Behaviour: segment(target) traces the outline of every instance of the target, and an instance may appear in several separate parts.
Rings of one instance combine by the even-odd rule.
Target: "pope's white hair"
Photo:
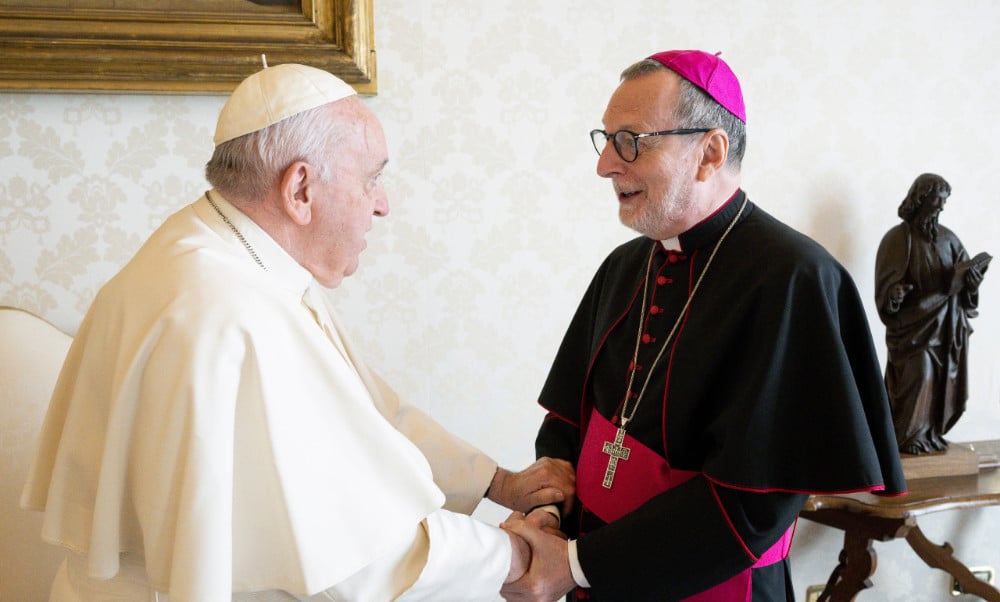
[[[226,198],[252,201],[262,199],[278,182],[285,170],[296,161],[305,161],[316,169],[321,179],[328,181],[332,174],[332,152],[344,134],[348,123],[347,114],[331,109],[332,103],[301,112],[265,128],[219,144],[205,168],[206,180]]]

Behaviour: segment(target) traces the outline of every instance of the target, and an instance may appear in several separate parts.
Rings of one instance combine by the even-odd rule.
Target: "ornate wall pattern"
[[[208,124],[191,122],[189,99],[164,97],[5,95],[0,100],[0,110],[10,126],[5,134],[4,176],[0,186],[0,237],[4,242],[3,264],[11,270],[5,274],[4,302],[47,316],[65,330],[73,331],[98,286],[126,262],[156,225],[200,189],[188,171],[198,168],[199,159],[205,152],[204,138],[212,132]],[[216,106],[220,99],[199,99]]]
[[[942,173],[955,189],[941,221],[957,232],[971,251],[1000,252],[994,242],[1000,219],[990,196],[1000,167],[1000,127],[990,118],[1000,84],[995,29],[1000,7],[989,0],[963,0],[950,6],[930,0],[817,4],[752,0],[728,5],[650,0],[617,3],[582,1],[375,0],[380,95],[367,100],[386,126],[391,158],[386,174],[392,214],[376,223],[358,273],[333,292],[353,335],[376,368],[407,397],[510,467],[530,462],[534,432],[541,415],[534,402],[559,340],[594,270],[607,251],[632,235],[618,224],[611,187],[594,174],[595,158],[586,133],[599,124],[619,71],[637,58],[672,46],[721,50],[744,83],[750,125],[744,184],[755,202],[827,246],[853,272],[864,299],[871,299],[875,250],[911,180],[924,170]],[[197,198],[207,186],[202,173],[222,97],[0,94],[0,304],[23,307],[73,333],[97,290],[166,216]],[[1000,276],[991,274],[982,287],[982,315],[974,322],[970,408],[952,434],[957,441],[1000,437]],[[946,599],[944,574],[923,566],[901,542],[878,545],[877,590],[861,599],[902,601]],[[932,518],[921,524],[931,539],[951,542],[964,561],[1000,567],[1000,553],[987,534],[1000,529],[1000,508]],[[839,534],[801,521],[793,555],[797,595],[804,600],[806,585],[824,582],[837,557]],[[877,347],[883,348],[881,324],[869,307]],[[504,518],[499,509],[487,507],[480,512],[487,521]]]

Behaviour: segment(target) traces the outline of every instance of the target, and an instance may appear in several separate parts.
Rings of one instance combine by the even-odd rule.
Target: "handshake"
[[[526,515],[515,510],[500,526],[511,536],[512,549],[511,568],[500,593],[506,601],[552,601],[560,599],[576,585],[569,568],[567,536],[559,530],[559,517],[545,508],[538,508]]]
[[[525,472],[538,471],[532,478],[525,478],[521,483],[530,484],[528,490],[519,490],[515,496],[518,502],[507,506],[515,508],[524,507],[526,513],[516,509],[500,526],[509,535],[512,545],[511,566],[500,593],[507,601],[553,601],[561,598],[576,586],[570,567],[567,537],[560,529],[559,510],[555,504],[560,503],[562,512],[568,512],[572,505],[574,489],[573,467],[566,461],[543,458],[523,472],[510,477],[529,477]],[[546,473],[548,478],[541,478],[541,473]]]

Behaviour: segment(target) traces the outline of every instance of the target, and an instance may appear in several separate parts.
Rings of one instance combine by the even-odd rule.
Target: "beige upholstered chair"
[[[36,446],[38,433],[58,374],[71,342],[71,337],[40,318],[24,311],[8,307],[0,307],[0,602],[45,601],[55,572],[64,553],[57,547],[43,543],[40,538],[42,514],[19,509],[19,499]]]

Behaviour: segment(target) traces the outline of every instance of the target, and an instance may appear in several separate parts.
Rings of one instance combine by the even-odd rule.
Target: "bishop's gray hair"
[[[276,185],[286,169],[296,161],[305,161],[317,169],[321,180],[328,181],[332,174],[330,152],[343,135],[344,120],[331,115],[326,104],[294,115],[265,128],[219,144],[205,168],[206,180],[225,197],[252,201],[261,199]]]
[[[722,128],[729,138],[729,152],[727,158],[727,164],[738,170],[746,150],[746,124],[702,90],[683,77],[679,77],[680,83],[680,97],[674,112],[676,123],[675,128]],[[621,80],[626,81],[648,74],[669,69],[658,61],[651,59],[645,59],[626,68],[621,75]]]

